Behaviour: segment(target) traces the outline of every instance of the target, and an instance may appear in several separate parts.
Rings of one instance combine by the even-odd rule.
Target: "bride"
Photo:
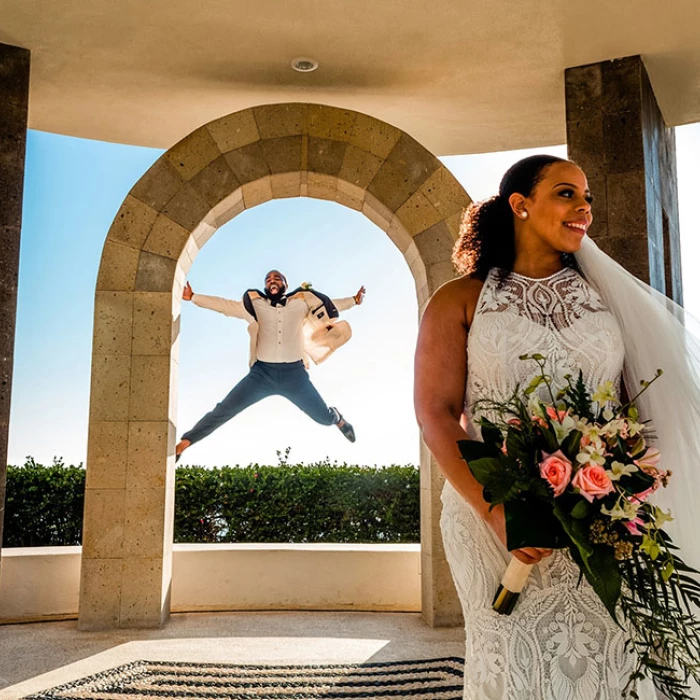
[[[561,388],[566,374],[577,375],[580,369],[589,389],[609,380],[619,389],[630,335],[602,291],[593,285],[580,250],[592,245],[594,260],[605,258],[605,274],[627,275],[585,236],[592,220],[590,191],[584,173],[572,162],[539,154],[517,162],[503,177],[498,195],[468,209],[452,259],[463,276],[440,287],[428,305],[421,324],[416,357],[416,411],[423,437],[445,476],[441,525],[445,550],[463,610],[466,632],[464,700],[620,700],[635,660],[625,646],[626,638],[586,581],[579,583],[579,571],[566,552],[529,547],[507,552],[503,506],[489,510],[480,487],[459,455],[457,440],[479,436],[469,408],[483,396],[505,402],[518,384],[526,383],[533,375],[532,364],[517,359],[526,352],[546,355],[555,388]],[[494,594],[511,556],[535,567],[512,615],[500,616],[490,608]],[[641,700],[656,698],[652,684],[645,680],[636,688]],[[648,296],[648,287],[638,293]],[[636,283],[625,278],[630,288]]]

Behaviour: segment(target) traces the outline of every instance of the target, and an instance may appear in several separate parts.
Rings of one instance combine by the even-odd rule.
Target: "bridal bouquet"
[[[519,387],[507,401],[480,400],[474,407],[474,414],[487,413],[496,419],[478,418],[483,441],[467,440],[458,442],[462,454],[491,507],[504,504],[508,550],[524,547],[566,548],[616,623],[625,628],[639,660],[626,688],[634,698],[636,682],[647,674],[671,700],[690,699],[688,678],[700,681],[700,624],[692,612],[700,602],[700,584],[693,576],[698,572],[684,563],[663,526],[672,516],[653,503],[653,493],[667,485],[672,473],[661,468],[659,451],[647,443],[650,425],[641,421],[634,401],[661,376],[661,369],[651,381],[644,381],[638,394],[624,404],[616,394],[611,381],[601,386],[591,395],[579,377],[566,376],[567,386],[555,394],[541,354],[521,356],[520,360],[535,361],[540,370],[526,388]],[[505,599],[496,594],[495,610]],[[502,585],[507,587],[508,572]]]

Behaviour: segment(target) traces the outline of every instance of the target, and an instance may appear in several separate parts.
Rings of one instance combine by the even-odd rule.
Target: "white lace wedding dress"
[[[536,566],[511,616],[500,615],[491,610],[492,598],[511,557],[490,529],[448,483],[444,487],[441,524],[446,554],[464,611],[466,640],[464,700],[620,700],[634,660],[631,652],[624,650],[625,638],[586,581],[579,584],[579,571],[565,552],[559,551]],[[596,293],[574,269],[566,268],[542,280],[491,270],[484,284],[468,337],[467,415],[473,402],[484,396],[505,400],[517,386],[530,380],[538,370],[534,362],[518,360],[521,354],[538,352],[547,357],[555,386],[561,386],[567,373],[577,376],[581,369],[586,386],[594,388],[610,379],[619,387],[624,351],[619,327]],[[653,700],[656,696],[652,685],[646,681],[638,689],[640,700]],[[471,437],[478,437],[478,428],[470,422]]]

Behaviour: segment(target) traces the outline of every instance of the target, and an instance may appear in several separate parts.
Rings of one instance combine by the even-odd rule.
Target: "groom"
[[[350,326],[344,321],[337,321],[339,312],[363,303],[365,292],[363,285],[353,297],[333,300],[314,290],[300,287],[287,295],[287,280],[281,272],[272,270],[266,274],[264,291],[247,290],[240,301],[194,293],[189,283],[183,289],[183,299],[198,306],[247,321],[250,338],[250,371],[211,412],[207,414],[190,430],[184,434],[176,447],[176,462],[187,448],[205,437],[246,408],[268,396],[277,394],[286,397],[319,424],[336,426],[350,442],[356,441],[353,428],[334,407],[328,407],[311,382],[306,369],[310,357],[317,365],[351,337]]]

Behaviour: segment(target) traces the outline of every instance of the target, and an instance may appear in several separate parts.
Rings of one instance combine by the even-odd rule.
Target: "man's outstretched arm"
[[[331,300],[340,313],[341,312],[353,307],[353,306],[362,304],[365,296],[366,290],[363,284],[356,294],[351,297],[336,299]]]
[[[199,307],[212,310],[223,314],[230,317],[245,319],[247,315],[243,303],[241,302],[214,296],[203,295],[194,293],[188,281],[183,290],[182,298],[186,301],[190,301]]]

